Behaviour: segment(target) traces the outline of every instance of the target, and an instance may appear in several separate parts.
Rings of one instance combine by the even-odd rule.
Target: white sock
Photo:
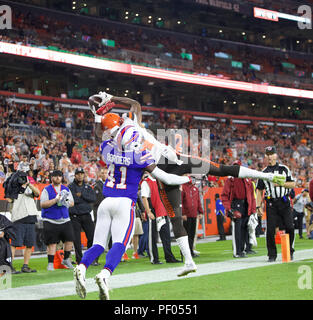
[[[106,280],[109,279],[110,275],[111,277],[111,272],[107,269],[102,269],[102,271],[100,273],[101,277],[105,278]]]
[[[176,239],[176,240],[183,255],[185,259],[185,264],[190,264],[194,263],[191,253],[188,240],[188,236],[184,236],[182,237]]]
[[[273,174],[271,173],[267,173],[251,169],[246,167],[240,166],[239,172],[238,174],[238,178],[254,178],[268,180],[272,180],[273,176]]]

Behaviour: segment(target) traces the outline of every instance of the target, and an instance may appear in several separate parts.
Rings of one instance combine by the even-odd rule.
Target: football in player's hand
[[[95,107],[96,111],[97,109],[98,108],[100,103],[102,102],[102,98],[96,95],[93,95],[89,97],[88,101],[90,106],[91,106]]]

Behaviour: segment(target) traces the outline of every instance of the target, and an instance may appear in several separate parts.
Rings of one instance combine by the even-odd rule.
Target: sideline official
[[[274,262],[277,257],[277,250],[275,242],[275,238],[276,228],[279,227],[280,223],[283,223],[285,230],[289,235],[290,243],[290,251],[291,259],[293,259],[294,247],[294,233],[293,214],[289,198],[289,194],[295,185],[290,169],[286,166],[278,163],[277,158],[276,146],[270,146],[265,149],[265,158],[268,162],[268,166],[262,172],[271,172],[277,174],[282,174],[286,176],[286,181],[284,185],[280,186],[271,182],[262,180],[259,179],[256,188],[257,196],[256,207],[258,215],[262,216],[262,212],[261,208],[263,199],[263,192],[265,189],[266,210],[267,226],[266,239],[269,261],[270,262]]]
[[[96,195],[93,189],[89,185],[84,182],[85,174],[84,170],[81,168],[77,168],[75,171],[75,177],[73,182],[68,186],[71,191],[74,199],[74,206],[70,208],[69,212],[73,227],[74,233],[74,244],[76,259],[76,263],[79,264],[82,258],[81,235],[82,230],[85,232],[87,240],[87,248],[90,248],[92,246],[94,234],[95,226],[91,216],[92,205],[96,200]]]
[[[255,254],[256,252],[252,248],[249,237],[248,223],[251,215],[255,213],[256,209],[256,203],[253,184],[251,179],[245,179],[229,177],[225,182],[221,196],[222,202],[228,215],[232,220],[232,236],[233,254],[234,258],[241,258],[246,256],[246,254]],[[237,160],[232,164],[241,166],[241,161]]]

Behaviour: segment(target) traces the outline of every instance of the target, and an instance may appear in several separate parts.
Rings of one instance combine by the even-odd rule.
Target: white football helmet
[[[131,125],[126,125],[125,127],[121,128],[120,132],[118,133],[116,138],[117,140],[117,144],[120,149],[124,151],[139,151],[142,143],[142,136],[135,126]]]

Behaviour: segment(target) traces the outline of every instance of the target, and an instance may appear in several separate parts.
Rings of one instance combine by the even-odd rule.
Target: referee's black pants
[[[268,254],[269,258],[277,258],[277,250],[275,240],[276,229],[279,225],[281,221],[285,228],[285,232],[289,234],[290,246],[290,254],[292,255],[294,251],[294,231],[293,214],[292,209],[290,206],[290,202],[286,198],[286,201],[282,198],[277,199],[267,200],[266,205],[267,227],[266,235],[266,239]]]
[[[82,253],[81,234],[82,229],[85,233],[87,240],[87,248],[90,248],[92,246],[94,234],[95,226],[93,221],[92,220],[90,213],[86,213],[88,214],[78,214],[70,215],[74,233],[74,244],[76,260],[77,264],[79,264],[81,260],[83,255]]]
[[[170,227],[168,218],[165,215],[165,223],[160,229],[159,233],[164,253],[164,257],[167,263],[168,262],[172,262],[176,260],[176,259],[172,252],[171,248]],[[153,219],[149,219],[149,251],[150,259],[151,263],[155,263],[159,261],[159,257],[157,243],[158,238],[157,223],[156,219],[152,220]]]

